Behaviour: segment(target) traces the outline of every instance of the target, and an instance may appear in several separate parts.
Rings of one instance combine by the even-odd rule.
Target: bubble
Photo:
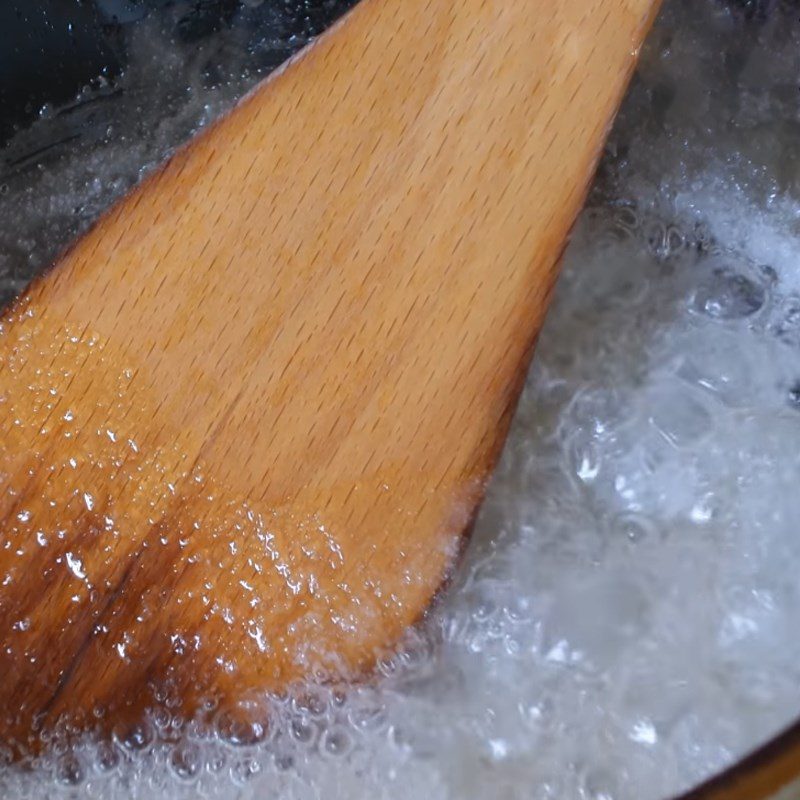
[[[352,747],[352,741],[346,729],[341,727],[337,727],[325,730],[321,739],[321,748],[324,753],[335,758],[343,758],[349,753]]]
[[[751,316],[761,309],[767,299],[764,287],[745,275],[723,266],[717,266],[712,271],[711,276],[703,281],[694,292],[692,299],[692,306],[695,311],[715,319],[726,320],[740,319]]]
[[[234,783],[244,787],[252,781],[261,773],[262,769],[261,764],[255,758],[245,758],[236,762],[231,768],[230,774]]]
[[[155,739],[155,735],[151,726],[147,722],[143,722],[130,726],[119,727],[115,731],[115,735],[116,739],[124,749],[131,753],[144,753],[151,747]]]
[[[308,716],[314,718],[320,718],[324,716],[328,710],[330,699],[329,694],[324,687],[319,687],[311,686],[309,687],[303,687],[298,695],[293,698],[292,706],[296,713]]]
[[[597,436],[602,436],[624,421],[626,416],[626,411],[617,391],[612,387],[597,387],[591,386],[580,390],[575,394],[571,407],[573,424],[582,426],[591,433]]]
[[[85,771],[79,759],[74,754],[68,754],[61,757],[56,766],[56,778],[59,783],[65,786],[72,787],[80,785],[85,779]]]
[[[347,717],[352,727],[359,733],[367,733],[381,731],[387,725],[387,713],[385,705],[381,699],[359,691],[356,696],[350,698],[347,709]]]
[[[117,748],[110,742],[100,741],[96,748],[94,758],[94,765],[98,772],[103,773],[109,772],[115,770],[118,766],[120,762],[120,757]]]
[[[613,523],[613,530],[634,544],[651,541],[657,536],[657,529],[654,523],[645,516],[637,514],[626,513],[618,516]]]
[[[163,706],[157,706],[152,713],[152,720],[156,727],[163,730],[169,727],[172,721],[172,716],[167,708]]]
[[[290,729],[291,735],[295,741],[303,745],[311,745],[316,739],[319,729],[311,720],[303,718],[294,718],[290,723]]]
[[[218,716],[216,722],[216,730],[221,740],[226,743],[236,747],[252,746],[264,742],[268,737],[270,728],[266,721],[250,720],[244,719],[228,711],[223,710]]]
[[[636,231],[639,227],[641,223],[640,217],[634,204],[627,204],[623,203],[617,203],[612,216],[615,224],[632,232]]]
[[[201,771],[203,764],[203,758],[200,749],[196,744],[190,743],[181,743],[172,750],[169,757],[169,761],[170,767],[175,775],[183,781],[192,781],[197,778]]]

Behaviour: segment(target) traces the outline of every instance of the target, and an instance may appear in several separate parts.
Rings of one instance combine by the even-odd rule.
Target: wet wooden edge
[[[800,717],[794,723],[730,767],[687,792],[678,796],[673,800],[778,800],[778,793],[786,789],[800,777]],[[796,796],[800,799],[800,786]]]

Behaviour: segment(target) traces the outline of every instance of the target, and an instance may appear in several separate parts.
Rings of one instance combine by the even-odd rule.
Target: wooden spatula
[[[657,3],[652,0],[364,0],[345,20],[131,193],[19,300],[3,319],[0,347],[0,740],[36,750],[39,733],[65,718],[77,729],[130,723],[163,691],[188,715],[210,706],[234,710],[249,691],[281,690],[302,677],[350,679],[364,674],[424,611],[453,564],[505,435],[554,280],[557,262]]]

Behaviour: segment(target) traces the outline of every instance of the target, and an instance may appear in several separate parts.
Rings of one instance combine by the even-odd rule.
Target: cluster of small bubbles
[[[656,800],[676,793],[729,764],[800,712],[800,613],[797,473],[800,448],[800,276],[795,235],[800,208],[800,170],[786,155],[795,149],[797,25],[788,3],[747,17],[736,2],[667,0],[611,139],[591,199],[574,233],[555,298],[510,436],[463,562],[430,614],[391,654],[383,654],[371,679],[346,690],[325,683],[299,686],[279,697],[251,697],[233,709],[209,697],[200,704],[199,721],[182,719],[171,690],[156,688],[152,712],[142,724],[115,728],[113,737],[70,745],[45,730],[43,754],[22,767],[0,746],[0,796],[99,798],[387,798],[520,798],[540,800]],[[195,129],[211,121],[258,77],[307,40],[342,4],[252,2],[210,34],[203,13],[183,17],[185,3],[131,28],[131,63],[120,87],[94,87],[71,112],[85,146],[65,146],[66,116],[51,108],[9,147],[0,186],[0,299],[12,296],[73,235]],[[62,563],[77,580],[87,566],[82,552],[69,550]],[[36,521],[20,508],[18,523],[37,537]],[[165,47],[165,25],[179,22],[177,43]],[[21,615],[9,624],[21,635],[32,622]],[[51,546],[58,532],[43,532],[39,547]],[[49,143],[47,164],[37,155]]]

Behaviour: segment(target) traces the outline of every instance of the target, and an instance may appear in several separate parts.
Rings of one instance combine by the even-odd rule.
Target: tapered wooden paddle
[[[364,674],[424,611],[451,567],[504,438],[554,280],[556,264],[657,3],[652,0],[365,0],[337,26],[123,200],[6,314],[0,339],[0,740],[36,750],[36,732],[65,717],[79,729],[135,721],[158,688],[186,715],[208,706],[233,709],[250,690],[280,690],[302,677],[349,678]]]

